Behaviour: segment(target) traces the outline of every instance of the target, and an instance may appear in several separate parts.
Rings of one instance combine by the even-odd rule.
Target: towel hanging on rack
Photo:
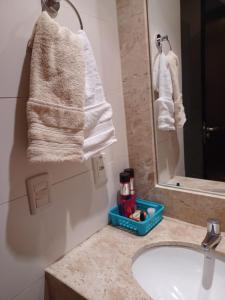
[[[172,82],[168,64],[165,54],[163,52],[158,54],[154,61],[153,70],[153,75],[154,73],[153,80],[154,88],[158,93],[158,98],[154,102],[154,109],[157,122],[157,127],[159,130],[168,131],[175,130],[174,109],[174,104],[172,98]]]
[[[174,110],[175,124],[177,128],[183,128],[184,125],[186,121],[186,115],[184,109],[181,91],[180,92],[179,77],[179,61],[177,56],[173,51],[169,51],[169,52],[166,57],[167,57],[168,64],[170,71],[172,81],[173,91]]]
[[[85,96],[86,96],[84,108],[85,114],[84,141],[84,159],[86,160],[92,157],[111,145],[117,141],[115,135],[115,130],[112,119],[112,114],[113,114],[111,105],[106,100],[101,79],[97,69],[97,65],[91,45],[86,34],[82,29],[78,33],[81,38],[83,42],[84,49],[85,67]]]
[[[170,115],[174,114],[173,118],[174,118],[176,128],[182,128],[186,121],[186,117],[183,105],[182,99],[182,95],[180,91],[179,80],[179,63],[178,58],[172,50],[171,44],[169,40],[168,35],[162,36],[159,34],[157,34],[155,40],[156,46],[159,52],[156,57],[153,64],[153,83],[154,89],[160,93],[159,89],[162,82],[163,81],[159,82],[160,78],[159,63],[160,65],[160,58],[164,57],[169,70],[164,68],[164,79],[170,75],[170,79],[171,83],[169,85],[172,83],[172,89],[173,109],[170,110]],[[163,52],[162,44],[165,40],[169,44],[170,50],[166,56]],[[158,120],[162,115],[162,109],[158,109],[157,112]],[[155,107],[158,100],[158,98],[155,102]],[[165,130],[161,127],[160,129]],[[170,127],[173,128],[174,126]],[[164,105],[165,108],[165,102]]]
[[[43,162],[50,161],[54,162],[67,161],[83,161],[84,122],[85,120],[84,112],[85,90],[85,67],[82,41],[78,34],[75,34],[65,27],[61,26],[50,17],[47,12],[43,12],[36,24],[30,44],[32,48],[30,78],[30,95],[27,104],[28,136],[28,148],[27,153],[30,160],[34,162]]]

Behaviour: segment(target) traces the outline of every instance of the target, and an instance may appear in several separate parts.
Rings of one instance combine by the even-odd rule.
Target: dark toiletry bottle
[[[133,213],[135,209],[131,198],[130,189],[130,176],[127,172],[123,172],[121,173],[120,174],[120,190],[119,207],[120,212],[123,216],[128,217]]]
[[[136,195],[134,187],[134,169],[132,168],[126,168],[128,169],[124,169],[124,172],[128,173],[130,177],[130,187],[131,201],[133,201],[133,205],[135,209],[136,207]]]

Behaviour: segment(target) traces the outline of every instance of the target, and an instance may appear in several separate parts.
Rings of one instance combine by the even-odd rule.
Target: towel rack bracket
[[[42,7],[45,11],[45,8],[51,16],[54,17],[56,16],[60,8],[60,0],[44,0],[40,1],[42,2]]]
[[[42,6],[43,10],[47,10],[47,11],[52,17],[56,17],[60,8],[60,4],[61,0],[41,0],[42,4]],[[65,0],[73,9],[75,12],[78,18],[80,26],[80,29],[83,29],[83,25],[82,20],[78,11],[74,4],[69,0]]]
[[[157,34],[155,38],[155,43],[157,48],[161,53],[162,51],[162,44],[165,40],[169,45],[171,51],[172,49],[171,45],[168,35],[162,36],[160,35],[162,34]]]

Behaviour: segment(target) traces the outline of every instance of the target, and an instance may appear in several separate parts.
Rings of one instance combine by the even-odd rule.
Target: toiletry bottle
[[[134,211],[136,208],[136,195],[134,187],[134,169],[132,168],[126,168],[128,169],[124,169],[124,172],[128,173],[130,177],[130,187],[131,201],[133,201]]]
[[[132,214],[135,210],[132,199],[131,200],[130,189],[130,176],[128,173],[124,172],[123,172],[121,173],[120,174],[120,191],[119,208],[120,212],[123,216],[128,217]]]

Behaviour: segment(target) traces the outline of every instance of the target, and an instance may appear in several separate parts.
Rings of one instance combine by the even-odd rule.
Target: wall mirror
[[[225,0],[148,0],[151,64],[154,91],[153,100],[156,148],[158,181],[160,185],[174,186],[182,188],[208,192],[225,195],[225,54]]]

